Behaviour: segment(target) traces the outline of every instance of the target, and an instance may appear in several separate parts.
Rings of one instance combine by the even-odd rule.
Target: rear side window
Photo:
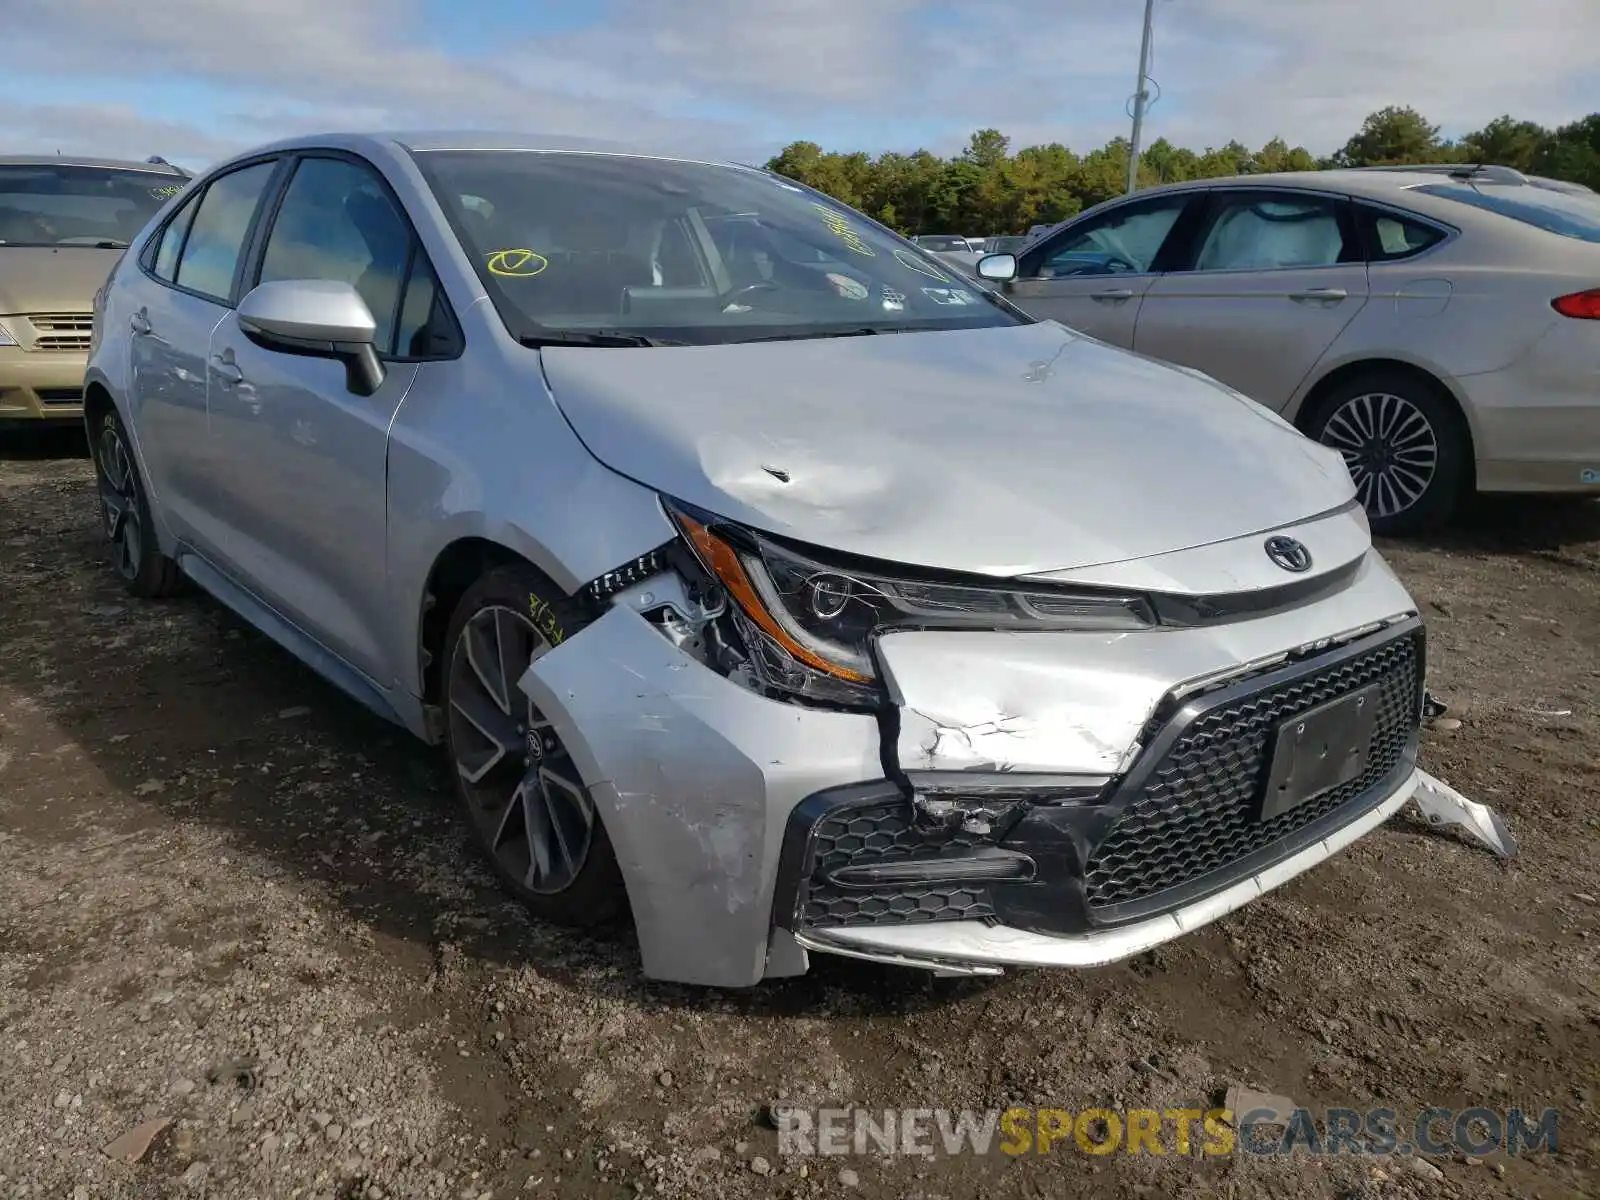
[[[201,198],[179,261],[175,281],[177,285],[224,303],[229,302],[238,263],[259,201],[276,168],[276,162],[263,162],[246,167],[220,177],[210,184]]]
[[[1358,211],[1369,262],[1389,262],[1407,259],[1441,242],[1448,235],[1439,228],[1385,210],[1359,205]]]
[[[1280,193],[1219,193],[1215,196],[1213,217],[1202,239],[1192,270],[1268,270],[1323,267],[1361,260],[1345,236],[1345,225],[1340,219],[1340,201],[1329,197]]]
[[[1412,190],[1489,211],[1557,235],[1592,243],[1600,243],[1600,197],[1568,194],[1534,187],[1483,184],[1475,185],[1431,183],[1418,185]]]

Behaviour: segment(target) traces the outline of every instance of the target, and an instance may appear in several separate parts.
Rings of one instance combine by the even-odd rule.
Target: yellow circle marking
[[[536,276],[546,269],[549,264],[545,257],[530,249],[522,248],[497,250],[489,255],[486,268],[491,274],[504,277],[525,278]]]

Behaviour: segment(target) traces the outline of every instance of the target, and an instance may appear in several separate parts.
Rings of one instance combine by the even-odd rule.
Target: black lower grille
[[[879,890],[841,887],[832,881],[832,873],[840,867],[903,861],[943,850],[971,849],[994,841],[961,833],[927,833],[913,825],[910,805],[904,800],[835,809],[816,823],[811,834],[812,858],[799,917],[803,925],[812,927],[887,924],[984,918],[994,915],[987,888],[980,885],[956,882],[922,886],[899,885]]]
[[[1138,902],[1212,877],[1301,832],[1347,805],[1358,805],[1403,764],[1420,724],[1421,635],[1407,634],[1332,664],[1326,670],[1299,676],[1205,710],[1177,735],[1152,767],[1135,767],[1136,790],[1086,864],[1083,887],[1091,911]],[[1365,770],[1360,776],[1272,819],[1258,820],[1272,738],[1280,722],[1373,683],[1379,686],[1379,709]]]
[[[74,405],[83,403],[83,390],[79,388],[38,388],[36,393],[42,403],[56,405]]]

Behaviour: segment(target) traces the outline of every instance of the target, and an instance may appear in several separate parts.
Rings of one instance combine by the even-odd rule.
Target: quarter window
[[[1366,239],[1368,261],[1377,263],[1404,260],[1442,241],[1446,235],[1438,228],[1391,212],[1359,205],[1358,210]]]
[[[1251,193],[1243,195],[1217,195],[1213,214],[1195,259],[1194,270],[1261,270],[1320,267],[1362,260],[1353,246],[1348,245],[1339,211],[1340,201],[1330,197]]]
[[[413,238],[410,225],[371,170],[338,158],[307,158],[299,164],[285,194],[266,243],[258,281],[325,280],[348,282],[358,291],[372,313],[376,327],[375,345],[392,352]]]
[[[1147,273],[1152,270],[1156,257],[1190,199],[1189,195],[1175,195],[1152,202],[1123,206],[1066,232],[1064,240],[1050,247],[1037,273],[1042,278]]]
[[[201,198],[181,254],[175,277],[176,284],[224,303],[231,298],[236,271],[257,205],[276,168],[276,162],[263,162],[239,169],[214,180]]]
[[[167,284],[175,282],[179,254],[183,247],[184,239],[194,218],[198,205],[198,197],[187,202],[166,226],[160,236],[153,263],[153,273]]]

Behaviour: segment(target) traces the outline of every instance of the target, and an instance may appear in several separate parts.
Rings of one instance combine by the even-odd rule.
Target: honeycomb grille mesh
[[[1397,767],[1418,724],[1418,639],[1409,634],[1318,673],[1257,692],[1201,716],[1175,744],[1090,857],[1085,872],[1086,897],[1091,909],[1145,899],[1204,877],[1284,839],[1368,792]],[[1276,728],[1281,721],[1373,683],[1380,685],[1378,714],[1365,770],[1360,776],[1264,823],[1254,819]]]
[[[993,841],[960,833],[931,837],[913,826],[908,805],[902,802],[850,808],[831,813],[816,824],[813,833],[813,866],[800,916],[802,925],[813,927],[894,924],[985,918],[995,915],[985,888],[967,883],[908,886],[869,890],[837,887],[828,876],[842,866],[901,861],[942,848],[973,848]]]

